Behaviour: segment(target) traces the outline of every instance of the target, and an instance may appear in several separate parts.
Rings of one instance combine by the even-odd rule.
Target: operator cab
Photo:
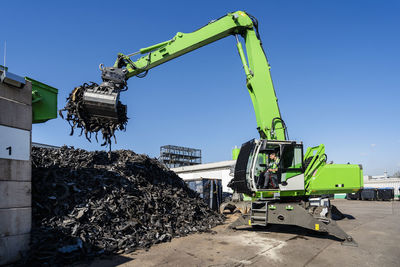
[[[232,185],[234,190],[240,193],[250,194],[257,191],[275,191],[279,190],[283,191],[300,190],[304,190],[304,174],[303,151],[303,144],[292,141],[258,140],[253,139],[243,144],[238,157],[235,168],[235,172]]]

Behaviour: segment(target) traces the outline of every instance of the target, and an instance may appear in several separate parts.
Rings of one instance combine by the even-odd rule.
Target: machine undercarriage
[[[245,203],[235,202],[224,203],[221,207],[221,211],[232,210],[236,207],[243,207],[239,210],[247,212],[242,215],[228,227],[235,229],[241,226],[265,227],[271,224],[299,226],[314,231],[331,235],[343,241],[341,244],[351,246],[358,246],[351,236],[341,229],[335,220],[344,218],[343,214],[334,206],[330,204],[329,197],[318,197],[306,199],[304,198],[274,199],[261,199],[254,201]],[[248,209],[242,209],[247,205]]]

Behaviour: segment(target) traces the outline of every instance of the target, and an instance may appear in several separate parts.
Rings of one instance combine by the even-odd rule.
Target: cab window
[[[294,145],[290,144],[292,145],[284,145],[283,147],[283,151],[281,161],[281,167],[283,172],[287,171],[302,170],[303,168],[303,152],[302,145],[298,145],[298,144]]]

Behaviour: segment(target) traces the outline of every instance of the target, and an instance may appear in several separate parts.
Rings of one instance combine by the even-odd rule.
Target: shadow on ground
[[[290,240],[299,239],[303,239],[308,240],[310,236],[311,237],[319,238],[324,239],[328,239],[336,241],[342,241],[342,240],[338,238],[328,234],[329,233],[318,232],[298,226],[286,225],[272,224],[267,225],[269,226],[264,227],[260,226],[256,227],[252,227],[240,228],[236,229],[236,231],[241,231],[260,232],[281,233],[297,235],[295,237],[288,239]]]

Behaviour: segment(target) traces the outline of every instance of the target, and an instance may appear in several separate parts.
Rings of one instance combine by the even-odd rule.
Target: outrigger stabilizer
[[[330,204],[329,198],[312,198],[307,201],[286,201],[278,199],[262,200],[253,201],[248,203],[250,207],[246,213],[240,215],[238,219],[229,225],[229,228],[236,229],[243,226],[260,227],[265,227],[269,225],[290,225],[297,226],[317,232],[328,234],[342,241],[342,245],[353,246],[357,247],[358,245],[356,241],[339,227],[335,220],[346,218],[335,206]],[[243,202],[238,203],[231,202],[223,204],[222,211],[227,206],[231,208],[234,206],[244,206]]]

